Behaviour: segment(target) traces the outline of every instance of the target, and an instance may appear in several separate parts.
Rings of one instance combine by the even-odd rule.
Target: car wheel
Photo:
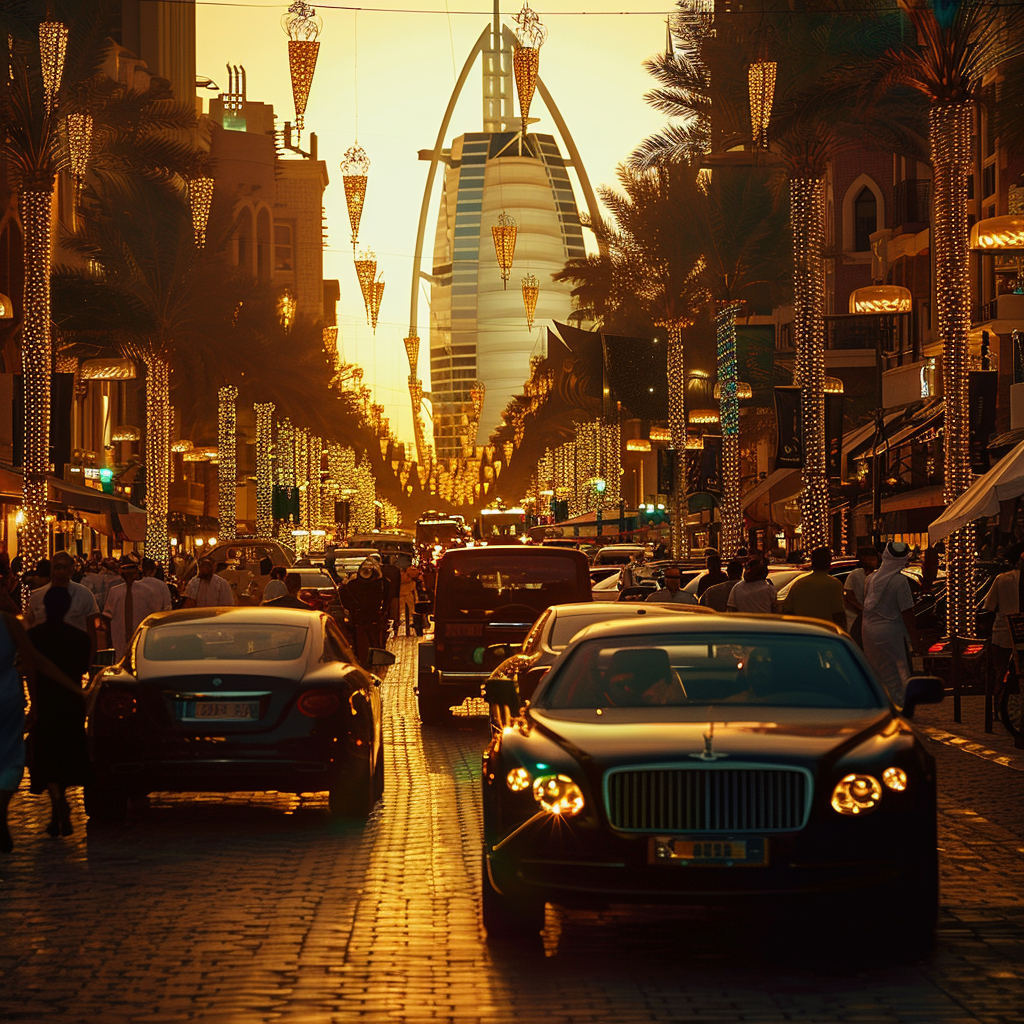
[[[343,774],[335,785],[329,790],[329,808],[332,816],[365,820],[372,812],[375,802],[373,775],[368,758],[355,761],[349,771]]]
[[[384,770],[385,772],[384,759],[384,749],[382,744],[378,752],[373,777],[373,788],[375,800],[383,797],[385,783]]]
[[[439,725],[446,721],[449,716],[450,700],[442,695],[425,693],[421,690],[417,697],[417,703],[419,714],[422,724],[427,725]]]
[[[483,853],[481,862],[482,918],[489,940],[514,940],[525,941],[535,939],[544,926],[545,905],[541,900],[497,892],[491,880],[486,853]]]
[[[115,824],[123,823],[127,815],[128,793],[124,787],[108,779],[99,778],[93,782],[86,784],[83,789],[83,801],[87,816],[99,822]]]
[[[1016,738],[1024,737],[1024,692],[1011,693],[1007,687],[1002,694],[999,707],[999,715],[1008,731]]]

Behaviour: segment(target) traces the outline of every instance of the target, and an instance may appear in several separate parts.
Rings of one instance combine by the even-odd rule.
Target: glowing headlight
[[[868,812],[878,804],[882,795],[882,789],[879,781],[870,775],[848,774],[834,788],[831,802],[832,806],[838,813],[846,815],[855,815]]]
[[[894,767],[889,767],[882,773],[882,782],[888,788],[894,791],[901,792],[907,790],[908,780],[906,772],[900,768]]]
[[[531,785],[531,777],[528,771],[522,767],[518,767],[510,770],[506,778],[507,784],[510,790],[514,792],[520,792],[526,790]]]
[[[565,775],[546,775],[538,778],[533,785],[533,796],[543,810],[553,814],[568,816],[576,816],[584,808],[584,797],[578,785]]]

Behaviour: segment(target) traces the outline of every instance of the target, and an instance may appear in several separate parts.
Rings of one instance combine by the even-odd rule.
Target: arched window
[[[871,248],[870,235],[877,230],[878,218],[877,201],[873,192],[866,185],[856,197],[854,204],[854,250],[858,252],[869,252]]]

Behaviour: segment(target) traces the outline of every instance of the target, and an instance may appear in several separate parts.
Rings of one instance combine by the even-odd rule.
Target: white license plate
[[[767,865],[767,842],[761,837],[742,840],[732,839],[681,839],[670,837],[651,838],[649,849],[649,863],[671,863],[700,866],[735,866],[739,865],[762,866]]]
[[[259,719],[259,701],[242,701],[231,700],[227,701],[184,701],[180,721],[255,721]]]

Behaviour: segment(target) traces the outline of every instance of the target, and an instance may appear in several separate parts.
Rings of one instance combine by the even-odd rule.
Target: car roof
[[[508,546],[532,558],[563,558],[576,556],[586,564],[586,558],[581,552],[563,548],[545,547],[541,545],[533,545],[529,546],[518,544]],[[494,549],[497,545],[481,547],[448,549],[444,555],[443,562],[471,559],[486,559],[495,557]]]
[[[643,615],[655,615],[664,612],[675,614],[682,612],[691,612],[696,608],[699,613],[718,614],[712,609],[690,604],[675,604],[651,602],[591,602],[563,603],[552,606],[551,610],[555,613],[555,617],[581,615],[587,615],[596,617],[603,616],[610,618],[624,618]]]
[[[318,611],[283,607],[260,606],[202,607],[154,613],[145,620],[150,626],[183,623],[196,620],[218,618],[226,625],[233,623],[258,623],[262,622],[310,626],[310,616],[324,618],[325,614]]]
[[[843,630],[833,624],[822,621],[793,616],[726,614],[704,615],[655,618],[643,625],[645,637],[653,637],[683,632],[716,633],[730,634],[738,631],[778,635],[800,635],[809,637],[827,635],[845,635]],[[635,635],[633,626],[626,619],[613,622],[591,625],[577,635],[577,640],[590,639],[612,638],[622,635]]]

